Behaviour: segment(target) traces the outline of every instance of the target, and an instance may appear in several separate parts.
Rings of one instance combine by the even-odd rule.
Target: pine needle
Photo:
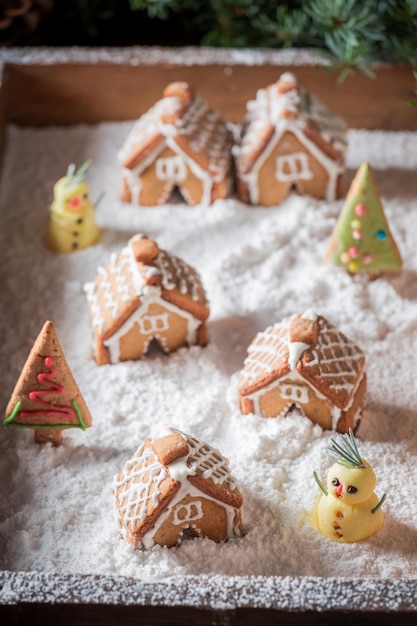
[[[74,163],[70,163],[72,164],[69,164],[66,175],[69,178],[71,178],[74,174],[76,167]]]
[[[91,160],[87,160],[82,164],[78,170],[74,175],[73,184],[76,184],[80,182],[86,178],[86,174],[91,164]]]
[[[328,495],[328,491],[321,481],[316,471],[315,472],[314,470],[313,475],[320,489],[326,497]]]
[[[386,498],[386,493],[384,493],[382,497],[376,506],[372,509],[371,513],[373,514],[381,507],[384,502]]]
[[[364,463],[358,450],[352,429],[349,429],[349,433],[340,435],[339,442],[332,438],[328,448],[328,456],[335,462],[346,467],[357,468],[364,467]]]

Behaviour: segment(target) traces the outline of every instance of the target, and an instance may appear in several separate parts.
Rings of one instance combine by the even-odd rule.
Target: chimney
[[[290,327],[290,339],[291,343],[301,343],[309,345],[307,346],[312,346],[316,344],[318,340],[318,331],[319,333],[317,315],[310,310],[308,310],[303,315],[292,320]]]
[[[131,245],[134,257],[136,261],[145,265],[151,265],[158,257],[159,253],[159,249],[157,243],[153,240],[143,236],[142,238],[133,237],[131,240]]]

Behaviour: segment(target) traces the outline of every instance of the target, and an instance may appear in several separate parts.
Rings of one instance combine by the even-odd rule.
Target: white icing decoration
[[[178,156],[182,158],[184,162],[184,166],[189,168],[194,175],[201,181],[203,187],[201,199],[199,204],[206,206],[210,204],[211,198],[212,183],[213,179],[207,171],[202,168],[187,154],[180,149],[178,145],[173,139],[168,137],[148,156],[146,160],[140,162],[138,166],[130,170],[125,170],[125,174],[129,172],[126,179],[129,185],[131,185],[132,201],[134,203],[140,204],[140,195],[141,187],[140,176],[155,160],[156,155],[160,153],[164,147],[168,147]],[[163,189],[158,201],[158,205],[167,201],[175,183],[176,182],[167,179],[167,186]],[[183,186],[179,185],[180,191],[185,198],[187,191]]]
[[[197,520],[203,517],[203,512],[202,505],[201,501],[197,500],[198,501],[192,501],[187,503],[181,504],[174,508],[173,513],[173,521],[174,525],[179,525],[185,522],[189,522]]]
[[[194,345],[197,341],[197,331],[202,322],[189,313],[160,298],[160,289],[157,287],[145,286],[141,299],[141,305],[117,331],[109,338],[102,342],[109,349],[111,362],[116,364],[120,359],[120,339],[128,333],[133,328],[136,323],[139,325],[142,317],[147,315],[148,307],[153,303],[161,304],[167,311],[166,316],[170,313],[176,314],[187,321],[187,334],[186,341],[188,345]],[[164,350],[168,349],[164,336],[161,334],[165,329],[159,329],[151,334],[147,333],[147,339],[144,343],[144,352],[145,354],[152,339],[156,339]]]
[[[353,342],[348,339],[333,326],[318,316],[311,308],[300,317],[311,320],[318,320],[319,328],[318,343],[313,347],[306,343],[289,341],[289,332],[291,321],[297,316],[292,316],[258,334],[255,341],[250,345],[241,375],[241,385],[251,384],[264,374],[273,372],[277,361],[288,358],[290,370],[283,378],[276,380],[245,396],[253,402],[255,413],[261,415],[260,398],[272,389],[279,388],[281,397],[285,399],[289,380],[303,386],[328,405],[332,416],[332,424],[335,429],[342,413],[347,411],[351,406],[364,375],[364,368],[359,372],[362,354]],[[345,390],[348,400],[343,408],[339,408],[308,381],[301,377],[296,368],[299,358],[306,349],[310,349],[313,359],[304,365],[308,367],[316,366],[320,367],[319,379],[332,379],[328,388],[335,391]],[[281,413],[286,413],[293,404],[304,414],[302,405],[308,400],[293,396],[298,393],[295,388],[287,406]],[[283,332],[281,337],[274,334],[276,327],[281,327]],[[330,340],[330,335],[336,335],[335,340]]]
[[[291,72],[283,72],[280,77],[280,81],[290,83],[296,83],[297,81],[295,75]]]
[[[338,176],[344,171],[343,165],[327,156],[316,144],[308,138],[303,129],[307,120],[312,120],[318,127],[322,137],[326,140],[326,136],[332,138],[332,145],[342,152],[346,150],[346,127],[342,119],[338,115],[331,113],[323,103],[313,95],[307,93],[301,88],[296,88],[282,94],[272,85],[271,88],[258,90],[255,101],[250,101],[247,105],[247,115],[241,145],[234,150],[237,161],[238,174],[242,181],[246,184],[251,202],[256,205],[259,200],[258,175],[261,168],[272,152],[286,131],[293,133],[311,156],[319,162],[327,172],[328,178],[325,196],[326,200],[331,201],[336,199],[336,188]],[[239,162],[245,155],[249,154],[256,148],[259,136],[265,130],[272,124],[275,130],[267,145],[248,172],[239,171]],[[295,113],[294,120],[282,115],[285,110]],[[294,78],[284,74],[284,82],[296,82]],[[291,178],[290,182],[296,182],[299,178]]]
[[[146,517],[149,500],[154,507],[159,504],[160,485],[168,476],[167,472],[156,456],[151,448],[145,448],[144,444],[136,451],[135,455],[124,464],[121,481],[116,474],[113,483],[113,488],[115,492],[121,487],[123,488],[118,497],[118,503],[121,516],[125,525],[129,524],[134,533],[139,522],[143,522]],[[138,463],[140,457],[142,462]]]
[[[310,320],[315,321],[317,320],[318,316],[316,313],[313,309],[309,308],[302,314],[301,318]]]
[[[241,373],[241,379],[243,384],[249,384],[265,373],[269,373],[273,372],[277,361],[283,359],[287,358],[288,352],[287,342],[285,338],[277,337],[274,333],[274,329],[277,325],[282,326],[283,330],[288,332],[292,316],[284,321],[273,326],[269,326],[265,330],[258,333],[254,342],[249,346],[247,356],[245,359],[243,369]]]
[[[291,370],[295,369],[301,357],[305,350],[311,347],[310,344],[303,342],[289,342],[289,353],[288,362]],[[308,309],[301,317],[301,319],[308,319],[314,321],[317,319],[317,316],[312,309]]]
[[[284,407],[277,417],[284,417],[292,407],[296,407],[304,416],[308,417],[304,409],[303,405],[309,402],[309,390],[317,398],[325,403],[330,413],[332,420],[332,429],[336,430],[338,422],[343,413],[346,413],[352,405],[355,398],[355,394],[361,383],[365,373],[364,370],[359,378],[347,405],[342,409],[333,404],[330,400],[300,376],[298,372],[294,371],[286,375],[284,380],[275,381],[257,391],[245,396],[253,402],[253,412],[257,415],[264,417],[266,416],[260,407],[260,400],[262,396],[274,389],[278,389],[282,398],[286,400],[287,396],[289,401]],[[304,391],[301,397],[290,398],[285,392],[288,387],[288,381],[294,381],[294,388],[300,389],[304,386]],[[361,416],[362,407],[359,407],[352,422],[356,425]]]
[[[177,156],[165,158],[158,158],[155,163],[156,171],[156,175],[159,180],[168,180],[177,183],[184,181],[187,175],[186,167],[183,159],[177,155]]]
[[[181,102],[180,98],[164,98],[157,103],[137,121],[118,154],[121,161],[131,154],[136,144],[145,142],[147,138],[158,132],[163,137],[155,149],[134,168],[124,168],[124,176],[131,193],[133,203],[140,204],[141,183],[140,175],[155,162],[156,174],[160,180],[166,180],[167,184],[162,188],[157,204],[161,204],[167,201],[176,184],[187,202],[195,204],[186,187],[181,185],[186,179],[189,170],[202,182],[202,194],[199,204],[208,206],[211,202],[213,183],[220,183],[228,177],[231,159],[231,140],[226,125],[217,113],[209,108],[201,98],[196,97],[191,102],[182,117],[176,119],[175,123],[163,123],[161,117],[168,111],[174,114],[178,112]],[[187,136],[188,144],[195,154],[205,154],[208,159],[208,170],[201,167],[192,156],[181,150],[174,138],[177,134]],[[168,164],[165,171],[163,165],[158,165],[157,156],[165,147],[169,147],[175,154],[174,158],[175,167]]]
[[[92,321],[93,326],[96,327],[99,333],[102,333],[104,329],[104,321],[98,299],[97,297],[95,284],[93,282],[89,282],[84,285],[84,291],[86,294],[90,309]]]
[[[301,384],[301,385],[283,381],[280,388],[281,397],[285,399],[292,400],[295,402],[300,402],[304,404],[308,402],[309,398],[307,388],[305,384]]]
[[[241,530],[236,524],[236,510],[233,506],[214,498],[198,489],[188,480],[188,476],[194,476],[197,470],[202,473],[203,477],[219,484],[225,483],[230,489],[240,491],[228,468],[228,461],[217,450],[200,441],[183,433],[179,433],[191,448],[188,455],[178,458],[168,466],[169,475],[180,484],[180,489],[156,521],[154,525],[142,538],[137,547],[151,548],[154,544],[154,538],[160,528],[172,514],[177,525],[190,522],[202,517],[195,514],[188,519],[180,519],[178,513],[181,507],[188,509],[188,505],[182,501],[186,495],[194,499],[190,503],[190,515],[195,506],[199,511],[205,498],[224,508],[226,515],[226,537],[236,537],[241,535]],[[133,533],[139,520],[143,521],[148,513],[148,504],[151,497],[153,506],[158,506],[160,499],[160,485],[168,475],[165,468],[150,448],[145,449],[143,444],[125,465],[120,475],[114,477],[113,486],[118,502],[123,527],[129,524]],[[143,485],[140,481],[144,479],[148,470],[148,481]],[[128,532],[125,527],[124,534]]]
[[[156,315],[143,315],[138,321],[140,332],[145,335],[150,334],[154,335],[160,331],[165,331],[169,329],[169,317],[168,312]]]
[[[283,133],[288,129],[294,134],[310,153],[326,170],[328,175],[328,179],[325,196],[325,199],[330,202],[336,200],[336,185],[338,176],[344,171],[344,167],[333,160],[320,150],[316,144],[307,138],[305,134],[293,124],[285,121],[274,134],[268,145],[258,159],[251,171],[246,174],[241,174],[240,177],[247,183],[251,202],[256,205],[259,199],[258,178],[259,171],[275,147]]]
[[[110,273],[116,282],[116,292],[122,293],[122,300],[131,301],[133,296],[138,296],[140,300],[139,306],[122,325],[102,343],[109,349],[111,363],[118,362],[120,358],[120,341],[137,323],[139,332],[146,336],[144,350],[145,354],[152,339],[156,339],[164,350],[169,350],[164,334],[168,330],[170,313],[179,316],[186,321],[187,327],[186,341],[189,346],[197,343],[197,332],[202,322],[187,311],[161,298],[161,287],[153,285],[148,285],[143,277],[161,276],[163,288],[169,290],[177,288],[182,294],[188,295],[197,303],[202,289],[198,273],[177,257],[160,250],[154,266],[139,265],[134,256],[132,246],[128,245],[123,249],[118,257],[113,255],[107,268],[99,268],[99,274],[102,278],[99,287],[93,282],[87,283],[84,287],[90,307],[93,327],[101,334],[105,327],[104,312],[101,307],[98,296],[98,290],[103,291],[104,307],[110,309],[113,318],[116,318],[119,312],[118,304],[112,289],[112,283],[109,279]],[[154,303],[163,306],[165,311],[157,315],[148,314],[149,306]],[[139,241],[143,235],[132,236],[132,241]],[[128,269],[127,275],[122,275],[122,268]]]
[[[312,180],[313,175],[309,168],[308,157],[303,151],[286,155],[277,156],[275,175],[278,181],[283,182],[294,182],[298,180]]]

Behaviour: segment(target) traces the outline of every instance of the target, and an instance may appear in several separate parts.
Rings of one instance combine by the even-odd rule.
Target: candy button
[[[358,240],[362,238],[362,232],[361,230],[355,229],[354,231],[353,229],[352,235],[355,240]]]
[[[362,256],[362,260],[365,265],[367,265],[371,263],[373,259],[372,255],[370,254],[365,254]]]
[[[343,264],[345,264],[349,263],[351,259],[350,258],[349,254],[346,252],[345,252],[341,254],[340,259]]]
[[[378,240],[385,240],[387,236],[387,234],[385,230],[381,229],[377,231],[376,236]]]
[[[359,250],[357,247],[353,246],[352,246],[348,249],[348,253],[351,258],[357,258],[359,255]]]
[[[362,204],[358,204],[355,209],[356,216],[357,215],[362,216],[365,214],[366,210],[365,206]]]
[[[360,220],[353,220],[351,223],[351,227],[354,229],[360,229],[362,224]]]
[[[358,263],[355,261],[351,261],[347,266],[350,271],[354,272],[358,270]]]

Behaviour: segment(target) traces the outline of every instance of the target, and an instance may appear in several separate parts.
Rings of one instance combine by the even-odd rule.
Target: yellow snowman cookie
[[[373,491],[376,483],[376,477],[370,464],[360,456],[352,430],[347,434],[341,435],[338,441],[332,439],[328,451],[332,460],[336,461],[329,471],[327,478],[327,489],[321,482],[316,473],[313,474],[323,494],[316,502],[313,508],[312,515],[313,524],[324,536],[333,541],[341,543],[352,543],[364,540],[376,533],[383,527],[383,514],[381,506],[385,498],[385,493],[380,501]]]
[[[94,205],[89,199],[89,189],[84,177],[91,163],[87,160],[75,173],[75,166],[70,164],[66,176],[58,180],[54,186],[54,198],[50,210],[50,218],[46,235],[46,245],[55,252],[71,252],[86,248],[96,243],[99,238],[100,232],[95,222]]]

